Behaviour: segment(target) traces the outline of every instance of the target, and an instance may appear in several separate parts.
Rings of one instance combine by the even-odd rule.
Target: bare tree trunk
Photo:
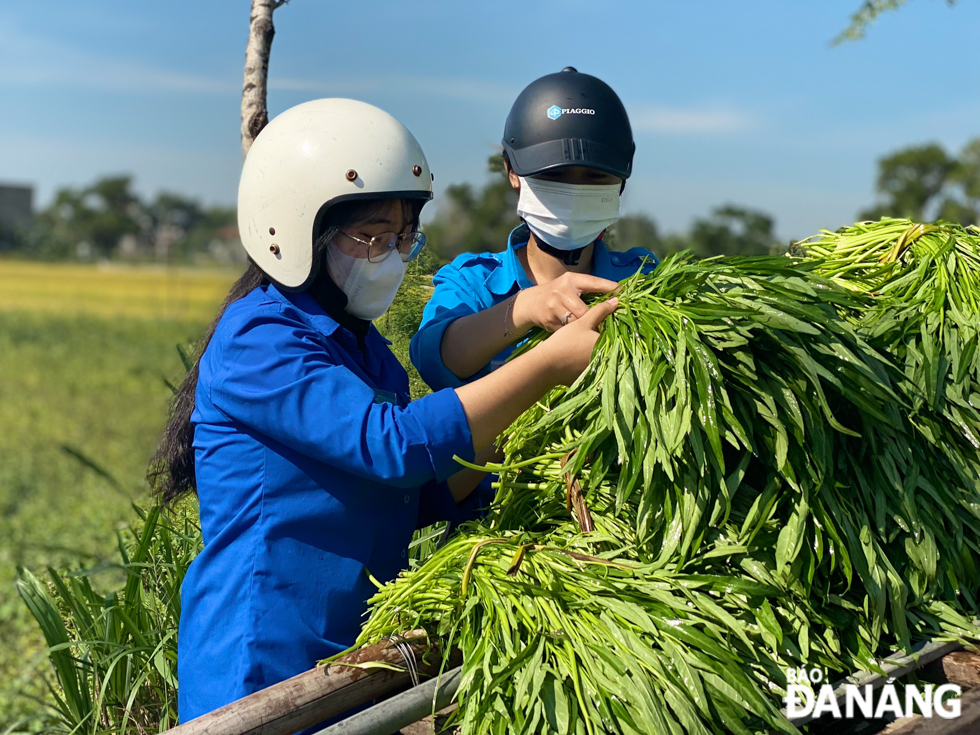
[[[273,23],[273,12],[289,0],[252,0],[249,37],[247,46],[241,112],[241,135],[243,155],[247,154],[255,138],[268,122],[267,97],[267,78],[270,53],[275,31]]]

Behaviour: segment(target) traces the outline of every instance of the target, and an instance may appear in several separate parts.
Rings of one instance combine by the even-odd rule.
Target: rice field
[[[217,306],[241,271],[148,266],[132,266],[115,264],[91,265],[13,261],[0,259],[0,312],[25,312],[62,315],[81,314],[92,316],[147,320],[210,321]]]
[[[41,571],[49,564],[59,568],[97,565],[113,556],[116,527],[134,519],[131,503],[146,503],[149,495],[142,475],[165,422],[170,390],[165,382],[180,379],[183,369],[175,345],[187,345],[199,338],[238,272],[36,263],[0,260],[0,445],[0,732],[36,731],[43,725],[39,705],[29,697],[44,693],[40,673],[46,670],[41,638],[12,584],[17,565]]]

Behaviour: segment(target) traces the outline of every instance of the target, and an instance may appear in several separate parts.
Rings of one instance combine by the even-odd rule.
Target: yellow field
[[[220,269],[170,268],[154,266],[96,265],[27,262],[0,259],[0,312],[25,311],[34,313],[69,314],[146,319],[168,319],[205,323],[212,319],[219,304],[243,269]]]

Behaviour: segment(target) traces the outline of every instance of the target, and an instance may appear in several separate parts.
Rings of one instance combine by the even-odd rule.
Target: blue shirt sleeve
[[[410,341],[410,359],[424,381],[434,390],[459,387],[479,376],[471,376],[461,379],[445,366],[441,356],[441,345],[444,333],[450,324],[457,319],[479,312],[493,305],[491,296],[484,285],[471,282],[459,267],[463,260],[475,256],[462,256],[454,262],[441,268],[433,278],[434,291],[424,310],[420,327]],[[486,269],[477,267],[473,269],[486,276]]]
[[[355,475],[399,487],[418,487],[433,479],[440,482],[461,468],[453,458],[456,454],[469,461],[473,459],[472,434],[455,390],[440,391],[401,407],[386,402],[376,403],[374,390],[346,366],[337,363],[323,344],[325,337],[310,327],[285,316],[275,307],[250,312],[218,340],[215,369],[209,391],[211,402],[226,416],[302,454]]]

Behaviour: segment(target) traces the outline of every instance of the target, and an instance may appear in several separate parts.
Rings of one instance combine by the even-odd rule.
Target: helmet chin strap
[[[539,249],[549,255],[556,258],[565,264],[572,266],[577,265],[586,246],[573,250],[562,250],[549,245],[541,241],[537,241]]]
[[[534,239],[540,250],[553,257],[559,260],[566,265],[571,266],[577,265],[580,261],[582,253],[588,245],[582,247],[574,250],[561,250],[550,245],[535,237]],[[591,244],[593,244],[604,237],[605,229]]]

